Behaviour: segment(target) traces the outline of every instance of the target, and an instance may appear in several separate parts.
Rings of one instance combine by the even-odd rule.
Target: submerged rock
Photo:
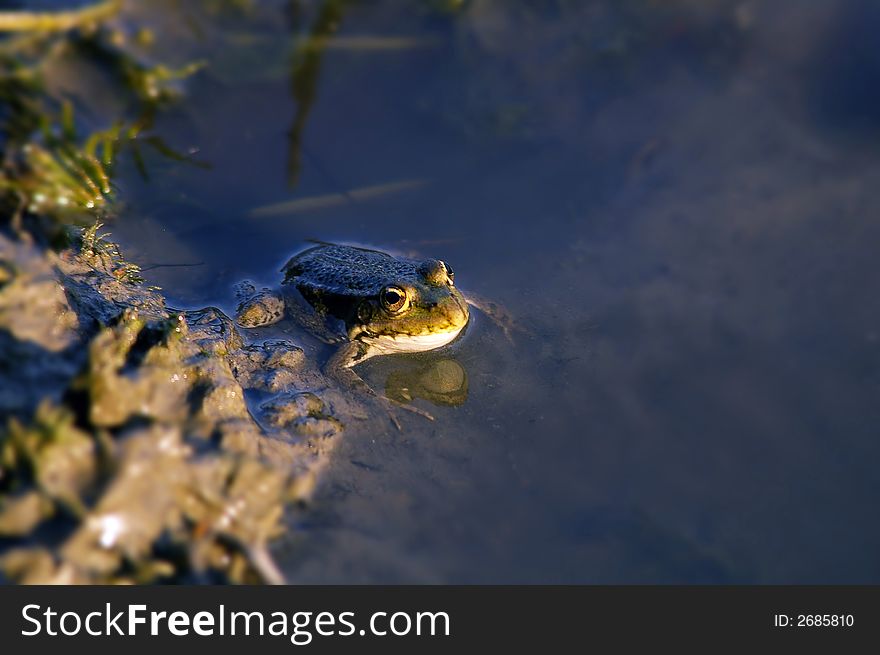
[[[327,438],[335,436],[343,430],[341,422],[329,414],[325,403],[313,393],[309,392],[292,393],[281,394],[263,403],[261,407],[268,422],[275,427],[288,429],[301,436]]]

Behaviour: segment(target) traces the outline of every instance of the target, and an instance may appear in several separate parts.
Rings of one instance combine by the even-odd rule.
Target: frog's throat
[[[427,351],[439,348],[453,341],[460,333],[464,326],[443,332],[438,332],[422,335],[409,335],[405,334],[389,335],[369,335],[365,333],[360,335],[359,339],[368,345],[372,351],[371,355]]]

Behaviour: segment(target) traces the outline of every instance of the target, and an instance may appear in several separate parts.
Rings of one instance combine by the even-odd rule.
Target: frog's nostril
[[[428,284],[434,286],[441,286],[448,280],[446,269],[444,265],[441,261],[433,259],[427,259],[420,264],[418,270]]]

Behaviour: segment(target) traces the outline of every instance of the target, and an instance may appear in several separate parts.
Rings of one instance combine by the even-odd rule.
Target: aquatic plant
[[[125,261],[119,249],[118,245],[109,239],[110,234],[98,232],[104,226],[99,220],[82,231],[80,242],[80,256],[86,261],[100,266],[111,273],[119,281],[129,284],[141,284],[146,280],[140,275],[141,269],[135,264]]]
[[[0,12],[0,31],[20,32],[0,42],[0,142],[5,150],[0,169],[0,207],[3,217],[19,229],[25,214],[64,223],[88,224],[111,217],[115,164],[121,152],[129,149],[139,169],[146,175],[139,147],[141,141],[168,157],[188,160],[154,135],[142,139],[142,133],[151,126],[156,112],[179,94],[178,83],[202,68],[203,62],[192,62],[181,67],[143,62],[122,34],[121,28],[110,23],[120,10],[120,2],[113,0],[66,12]],[[126,114],[112,117],[108,124],[81,137],[73,100],[49,83],[55,67],[72,58],[111,74],[119,95],[133,98],[132,108]]]
[[[0,12],[0,32],[47,32],[64,31],[77,27],[93,24],[104,20],[118,13],[122,4],[121,0],[105,0],[95,4],[72,10],[52,12],[6,11]]]

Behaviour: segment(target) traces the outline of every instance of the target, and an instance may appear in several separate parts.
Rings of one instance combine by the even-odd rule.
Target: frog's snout
[[[469,319],[469,312],[466,300],[458,294],[452,294],[444,304],[445,311],[450,322],[455,325],[463,326]]]

